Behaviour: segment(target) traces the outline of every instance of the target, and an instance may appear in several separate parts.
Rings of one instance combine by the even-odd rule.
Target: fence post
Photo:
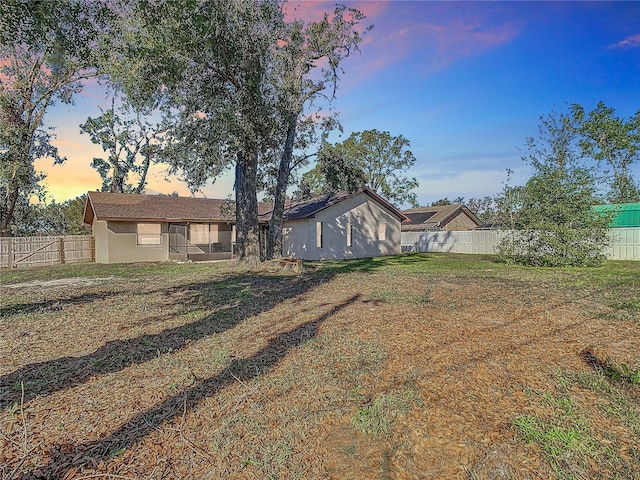
[[[60,236],[58,240],[59,262],[60,264],[64,264],[65,262],[64,241],[64,237]]]
[[[8,237],[8,250],[7,265],[10,269],[15,267],[14,262],[13,241],[12,237]]]
[[[95,252],[95,238],[92,234],[90,237],[90,252],[91,262],[95,262],[96,257]]]

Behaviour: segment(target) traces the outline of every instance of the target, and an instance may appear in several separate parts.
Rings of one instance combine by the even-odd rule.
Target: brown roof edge
[[[92,225],[94,214],[93,206],[91,202],[91,192],[88,192],[84,210],[83,215],[83,224],[90,226]],[[88,221],[87,219],[89,211],[91,212],[90,218]]]
[[[220,205],[225,203],[228,199],[215,199],[188,197],[175,197],[158,195],[114,193],[94,191],[90,191],[87,195],[83,217],[83,223],[90,225],[96,218],[100,220],[134,222],[195,222],[235,223],[235,215],[226,215],[219,211]],[[111,197],[118,199],[116,203],[122,207],[114,211],[112,205],[109,212],[105,213],[103,207],[104,200]],[[216,215],[207,215],[202,212],[202,203],[211,204],[215,207]],[[152,208],[150,212],[146,206],[145,199],[152,202],[163,201],[165,208]],[[182,207],[174,211],[166,208],[167,202],[175,204],[174,200],[180,202]],[[199,209],[184,208],[184,201],[191,202],[191,200],[197,201],[196,206],[200,205]],[[140,208],[134,208],[134,212],[125,210],[131,207],[130,200],[144,207]],[[259,213],[270,207],[261,201],[258,205]],[[260,224],[264,223],[264,219],[260,219]]]
[[[312,203],[317,199],[324,197],[329,201],[323,201],[319,207],[314,210],[307,212],[303,215],[295,218],[314,218],[317,213],[333,206],[341,202],[346,199],[362,193],[367,195],[382,206],[398,217],[401,222],[409,219],[404,213],[392,205],[385,199],[369,188],[365,187],[358,190],[352,193],[347,193],[346,191],[336,192],[329,194],[324,194],[309,199],[291,203],[286,207],[290,209],[295,209],[297,205],[302,205]]]

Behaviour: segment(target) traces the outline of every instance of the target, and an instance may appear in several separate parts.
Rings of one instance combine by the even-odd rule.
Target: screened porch
[[[235,227],[229,223],[199,223],[183,222],[181,223],[169,223],[169,256],[170,260],[188,261],[232,260],[235,237]]]

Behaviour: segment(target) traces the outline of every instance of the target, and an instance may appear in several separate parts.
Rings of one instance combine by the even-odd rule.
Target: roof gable
[[[369,189],[362,189],[353,193],[343,192],[336,192],[317,196],[310,199],[289,204],[285,207],[284,220],[296,220],[312,218],[318,213],[349,198],[363,193],[367,195],[402,221],[407,220],[406,216],[387,201]]]
[[[459,204],[452,204],[450,205],[444,205],[409,209],[402,212],[410,219],[407,223],[409,227],[432,228],[437,228],[445,225],[451,220],[457,216],[460,212],[464,212],[479,227],[482,223],[473,212],[470,211],[465,205]]]

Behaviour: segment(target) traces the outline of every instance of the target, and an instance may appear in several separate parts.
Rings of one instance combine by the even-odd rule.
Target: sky
[[[333,109],[339,112],[343,133],[332,137],[331,142],[344,141],[351,133],[374,129],[409,139],[416,163],[405,175],[418,179],[417,200],[423,206],[442,198],[481,197],[501,192],[507,177],[507,168],[513,171],[511,185],[521,184],[532,174],[522,159],[527,137],[537,136],[540,116],[563,111],[576,102],[590,112],[601,100],[620,117],[629,119],[640,107],[640,2],[485,2],[365,1],[341,2],[366,14],[363,25],[374,25],[365,35],[359,51],[344,61]],[[48,174],[45,183],[52,198],[60,202],[101,187],[100,175],[90,167],[91,158],[103,156],[102,147],[92,144],[86,134],[80,134],[79,125],[100,114],[99,106],[107,108],[109,103],[100,87],[93,81],[76,98],[75,105],[57,104],[45,116],[47,126],[55,127],[55,144],[68,161],[55,167],[49,159],[38,160],[35,168]],[[156,164],[150,172],[147,193],[191,195],[186,185],[175,176],[168,178],[165,167]],[[323,13],[333,11],[335,1],[288,2],[288,14],[307,21],[320,19]],[[229,173],[203,187],[196,195],[222,199],[232,194],[233,178]],[[631,169],[636,179],[640,178],[640,164]]]

